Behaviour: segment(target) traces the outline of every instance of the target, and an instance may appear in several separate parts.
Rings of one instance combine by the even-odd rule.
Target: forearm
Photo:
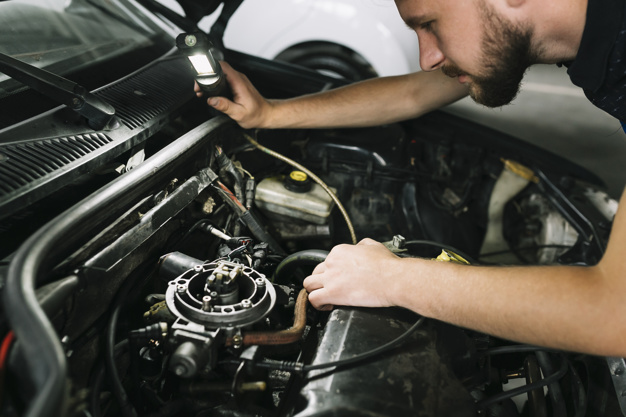
[[[398,261],[398,272],[400,278],[392,290],[396,297],[394,303],[413,310],[423,315],[515,341],[595,354],[621,356],[626,354],[626,334],[619,318],[625,312],[622,291],[613,287],[600,266],[592,267],[553,266],[539,267],[476,267],[422,260],[403,259]]]
[[[335,127],[361,127],[378,125],[413,118],[460,99],[467,94],[466,87],[436,70],[435,72],[423,72],[393,77],[376,78],[322,93],[308,95],[286,100],[271,100],[271,108],[262,127],[269,128],[312,128]]]

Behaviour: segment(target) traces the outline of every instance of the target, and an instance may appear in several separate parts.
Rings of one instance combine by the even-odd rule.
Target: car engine
[[[602,257],[617,204],[603,192],[602,182],[592,173],[564,159],[473,122],[439,111],[406,122],[364,129],[244,130],[193,95],[193,75],[184,57],[173,51],[92,92],[117,110],[109,126],[96,130],[67,106],[53,107],[17,123],[7,122],[0,131],[0,273],[2,288],[0,363],[0,411],[3,416],[237,416],[551,416],[621,415],[618,395],[620,361],[518,344],[423,317],[401,308],[369,309],[336,306],[330,313],[314,310],[301,283],[336,244],[354,244],[367,237],[383,242],[395,255],[478,265],[525,264],[594,265]],[[248,76],[266,97],[281,98],[337,87],[345,82],[282,63],[268,61],[225,49],[225,60]],[[32,97],[17,92],[9,97],[13,108],[24,106]]]

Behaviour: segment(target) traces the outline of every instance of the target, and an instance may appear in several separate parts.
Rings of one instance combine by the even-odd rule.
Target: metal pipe
[[[243,334],[242,343],[244,346],[253,345],[282,345],[292,343],[300,340],[304,331],[306,323],[306,309],[308,298],[308,294],[305,289],[301,289],[295,304],[294,313],[294,322],[291,328],[278,331],[256,332],[248,332]],[[230,337],[226,342],[226,346],[231,346],[234,340]]]

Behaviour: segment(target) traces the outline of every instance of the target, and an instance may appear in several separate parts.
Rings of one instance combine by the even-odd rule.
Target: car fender
[[[284,0],[272,3],[271,14],[267,9],[267,3],[260,0],[247,0],[235,14],[229,23],[225,36],[226,47],[248,53],[253,53],[271,59],[292,46],[307,42],[318,41],[342,45],[358,53],[371,64],[379,75],[396,75],[419,70],[419,58],[417,37],[403,23],[393,2],[380,0]],[[259,25],[259,20],[263,20],[262,29],[251,33],[251,29]],[[290,23],[286,26],[285,19],[289,19]]]

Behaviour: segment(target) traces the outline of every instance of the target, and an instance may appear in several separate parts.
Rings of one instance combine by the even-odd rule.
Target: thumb
[[[223,97],[212,97],[207,100],[207,104],[212,107],[221,112],[228,114],[232,107],[233,103],[229,100]]]

